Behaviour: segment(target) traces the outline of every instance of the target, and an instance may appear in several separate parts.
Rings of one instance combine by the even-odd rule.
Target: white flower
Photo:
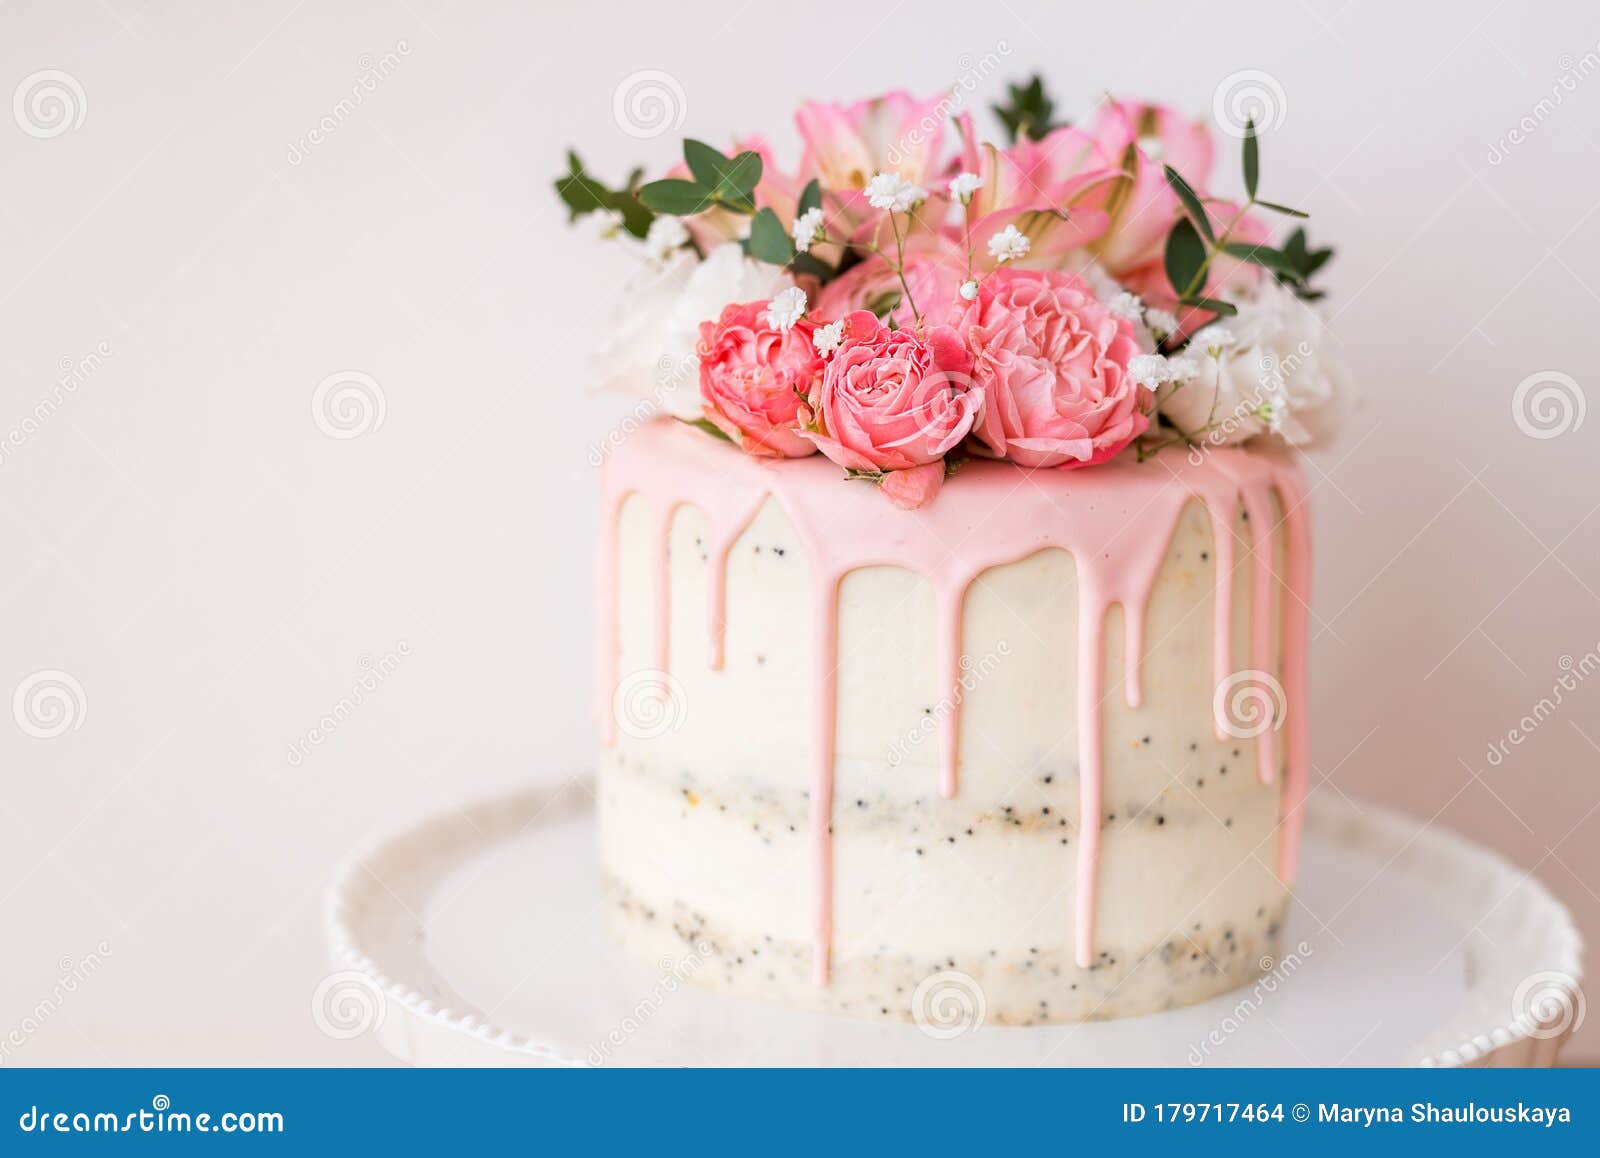
[[[1130,377],[1138,384],[1153,389],[1174,380],[1174,371],[1169,359],[1159,354],[1140,354],[1130,359],[1128,369]]]
[[[806,253],[824,231],[824,211],[819,207],[814,207],[797,216],[792,229],[792,236],[796,250],[801,253]]]
[[[975,173],[963,171],[949,181],[948,189],[951,195],[959,200],[962,205],[970,205],[971,198],[983,185],[983,179]]]
[[[1178,332],[1179,324],[1177,317],[1170,311],[1154,308],[1146,309],[1145,316],[1146,324],[1158,340],[1163,340],[1167,337]]]
[[[979,283],[974,279],[969,279],[960,286],[959,291],[961,297],[965,300],[970,301],[975,300],[978,295],[979,289]]]
[[[1107,304],[1108,310],[1114,315],[1136,323],[1141,321],[1143,317],[1143,306],[1142,301],[1137,295],[1127,292],[1118,292]]]
[[[988,245],[988,253],[1000,263],[1019,259],[1027,255],[1031,247],[1029,239],[1018,230],[1015,225],[1007,225],[1004,229],[990,239]]]
[[[651,223],[644,241],[646,256],[652,260],[663,263],[669,259],[673,252],[689,241],[689,232],[678,217],[667,215],[657,216]]]
[[[610,240],[621,236],[625,230],[625,220],[620,211],[613,209],[597,209],[583,216],[582,227],[595,240]]]
[[[1275,282],[1264,281],[1250,299],[1238,302],[1239,312],[1225,327],[1213,324],[1195,333],[1188,349],[1207,351],[1193,380],[1161,400],[1161,408],[1179,427],[1219,445],[1237,443],[1271,431],[1295,445],[1307,444],[1332,424],[1344,386],[1344,369],[1330,350],[1327,327],[1318,312]]]
[[[1197,377],[1201,372],[1201,363],[1196,359],[1185,354],[1167,358],[1170,380],[1174,382],[1183,382]]]
[[[727,304],[772,298],[793,284],[791,278],[777,267],[745,258],[737,243],[726,243],[712,250],[702,262],[692,250],[676,249],[663,265],[647,265],[624,287],[614,315],[605,329],[606,341],[594,358],[598,387],[649,400],[661,411],[686,419],[700,415],[696,350],[699,323],[716,319]]]
[[[870,206],[894,212],[906,212],[926,199],[927,192],[896,173],[878,173],[868,183],[865,190]]]
[[[818,328],[813,335],[813,343],[818,352],[825,356],[830,354],[839,347],[843,340],[843,323],[838,320]]]
[[[807,296],[804,290],[793,286],[783,290],[772,298],[765,314],[765,319],[768,324],[781,331],[788,331],[803,317],[807,306]]]

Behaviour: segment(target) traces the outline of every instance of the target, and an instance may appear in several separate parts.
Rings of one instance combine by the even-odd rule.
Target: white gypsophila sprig
[[[595,240],[611,240],[622,236],[626,231],[625,218],[620,211],[613,209],[597,209],[585,215],[583,225],[588,229]]]
[[[977,173],[963,171],[949,181],[948,187],[950,194],[958,200],[963,206],[969,205],[973,196],[983,185],[983,180]]]
[[[792,235],[795,248],[799,253],[807,253],[810,248],[823,234],[825,216],[821,207],[814,207],[797,216],[793,226]]]
[[[764,318],[768,324],[781,331],[788,331],[803,317],[807,306],[807,297],[805,291],[798,287],[791,287],[779,293],[771,299]]]
[[[902,213],[906,212],[927,199],[927,191],[895,173],[878,173],[868,183],[865,190],[870,205],[875,208]]]
[[[1017,260],[1027,255],[1031,247],[1030,240],[1013,225],[1007,225],[1004,229],[989,239],[988,253],[1000,263]]]
[[[813,343],[818,352],[824,356],[828,356],[842,344],[843,338],[843,322],[835,321],[818,328],[813,335]]]
[[[1191,358],[1180,356],[1171,358],[1157,354],[1141,354],[1130,359],[1128,369],[1131,378],[1138,384],[1153,390],[1170,383],[1184,381],[1197,375],[1200,369],[1197,363]]]
[[[1140,322],[1144,315],[1144,309],[1142,301],[1137,295],[1125,291],[1116,294],[1107,304],[1108,310],[1114,315],[1136,323]]]
[[[979,282],[975,279],[969,279],[963,283],[959,288],[959,293],[961,298],[967,301],[972,301],[977,298],[979,291]]]
[[[1167,310],[1156,308],[1148,308],[1145,312],[1145,321],[1152,334],[1159,340],[1164,340],[1179,331],[1179,321],[1175,314]]]
[[[1215,358],[1219,357],[1224,350],[1237,344],[1238,339],[1232,330],[1220,325],[1212,324],[1204,329],[1202,333],[1205,340],[1204,348],[1208,356]]]
[[[659,263],[665,263],[674,252],[690,240],[690,235],[680,219],[674,216],[663,215],[657,217],[651,222],[644,240],[645,253],[648,258]]]

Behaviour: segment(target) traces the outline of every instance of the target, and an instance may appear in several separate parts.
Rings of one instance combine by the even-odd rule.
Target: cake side
[[[859,486],[799,477],[806,463],[766,464],[681,443],[690,433],[657,425],[630,438],[607,468],[599,693],[612,739],[601,757],[601,855],[618,929],[629,949],[652,958],[706,941],[716,954],[697,982],[870,1016],[908,1016],[926,979],[952,973],[980,991],[991,1021],[1029,1022],[1125,1015],[1202,999],[1252,978],[1276,949],[1303,775],[1303,513],[1293,470],[1274,457],[1227,451],[1192,462],[1129,463],[1075,476],[974,463],[963,500],[870,528],[884,505],[855,506]],[[1266,727],[1215,718],[1240,692],[1265,694]],[[1258,686],[1228,683],[1234,673],[1258,673]],[[1281,595],[1278,576],[1299,582],[1294,596]]]

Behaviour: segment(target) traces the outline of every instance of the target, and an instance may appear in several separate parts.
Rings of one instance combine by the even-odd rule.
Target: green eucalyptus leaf
[[[732,439],[727,433],[705,418],[697,418],[695,419],[678,419],[685,424],[698,429],[723,441],[732,443]]]
[[[1167,182],[1176,194],[1195,225],[1208,241],[1215,241],[1215,236],[1201,200],[1183,177],[1169,165],[1164,165],[1163,169]]]
[[[1248,120],[1243,145],[1243,173],[1246,192],[1251,201],[1255,199],[1259,176],[1259,153],[1256,129],[1253,119]]]
[[[1226,243],[1221,249],[1229,255],[1293,278],[1299,278],[1301,270],[1292,259],[1283,252],[1264,245],[1257,245],[1246,243]]]
[[[1193,223],[1188,217],[1177,219],[1167,238],[1164,257],[1164,265],[1169,282],[1176,293],[1182,296],[1200,275],[1207,258],[1206,248]]]
[[[1235,316],[1238,312],[1238,308],[1231,303],[1222,300],[1205,297],[1194,297],[1183,302],[1184,305],[1208,311],[1221,316]]]
[[[714,188],[719,198],[732,201],[749,200],[763,173],[763,163],[759,155],[751,150],[737,154],[727,165]]]
[[[711,191],[692,181],[677,179],[662,179],[645,184],[638,190],[638,197],[644,206],[657,212],[680,216],[687,216],[699,213],[715,204]]]
[[[791,236],[775,213],[771,208],[764,207],[755,214],[750,228],[748,252],[755,259],[775,265],[786,265],[794,258],[795,252]]]
[[[683,143],[683,154],[685,162],[695,181],[707,189],[715,189],[731,166],[731,159],[715,148],[697,139],[685,139]]]
[[[1258,200],[1254,203],[1262,208],[1296,218],[1304,219],[1309,217],[1308,213],[1290,207],[1264,200]]]
[[[806,212],[813,208],[820,208],[822,203],[822,191],[818,179],[812,179],[804,188],[798,201],[797,216]]]

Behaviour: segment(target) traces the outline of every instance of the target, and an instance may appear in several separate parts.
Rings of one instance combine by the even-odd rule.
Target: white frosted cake
[[[1112,99],[1068,126],[1036,77],[995,107],[1010,143],[983,141],[959,95],[802,104],[796,119],[805,154],[789,172],[758,137],[724,151],[693,138],[661,179],[607,187],[573,153],[555,189],[573,213],[640,257],[601,359],[607,383],[643,397],[590,456],[603,469],[597,593],[600,861],[618,939],[639,960],[693,960],[679,975],[709,988],[849,1015],[933,1025],[1036,1024],[1147,1013],[1212,997],[1272,969],[1288,902],[1309,768],[1306,714],[1309,530],[1295,449],[1325,425],[1337,384],[1310,280],[1330,257],[1298,227],[1275,246],[1265,215],[1305,215],[1258,196],[1261,157],[1253,118],[1220,126],[1240,145],[1242,196],[1217,193],[1211,127],[1162,106]]]

